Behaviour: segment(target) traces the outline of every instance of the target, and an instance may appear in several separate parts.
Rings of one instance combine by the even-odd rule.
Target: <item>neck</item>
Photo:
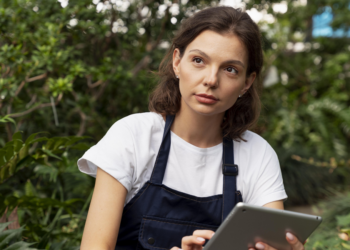
[[[174,133],[186,141],[195,146],[202,148],[206,148],[214,146],[222,142],[222,133],[221,124],[223,119],[224,113],[206,116],[196,113],[192,110],[188,108],[182,108],[187,104],[182,103],[181,107],[178,113],[176,114],[174,122],[171,129]]]

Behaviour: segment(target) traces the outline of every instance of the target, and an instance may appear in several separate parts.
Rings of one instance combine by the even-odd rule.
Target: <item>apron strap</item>
[[[233,140],[225,137],[223,140],[223,163],[222,167],[223,177],[223,202],[222,221],[224,220],[236,204],[238,202],[236,194],[237,189],[236,178],[238,174],[238,165],[234,165],[234,147]]]
[[[175,116],[173,115],[167,115],[166,117],[166,121],[164,129],[163,137],[162,141],[156,160],[150,181],[153,183],[158,184],[162,184],[163,178],[164,176],[170,150],[171,141],[171,137],[170,128],[174,120]]]

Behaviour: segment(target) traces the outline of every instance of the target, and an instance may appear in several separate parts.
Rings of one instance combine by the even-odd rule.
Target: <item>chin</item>
[[[218,115],[225,112],[225,109],[217,103],[212,105],[199,103],[190,102],[192,101],[186,102],[183,98],[181,104],[182,106],[183,104],[183,108],[191,110],[190,112],[193,112],[200,115],[205,116],[213,116]]]
[[[198,107],[193,107],[192,110],[196,113],[205,116],[212,116],[220,114],[224,112],[224,111],[220,109],[220,110],[212,106],[201,105]]]

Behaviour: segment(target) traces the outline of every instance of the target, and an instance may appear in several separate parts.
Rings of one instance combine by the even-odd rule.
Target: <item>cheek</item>
[[[228,82],[224,88],[224,85],[221,91],[222,95],[222,96],[225,100],[225,102],[229,107],[233,106],[237,99],[240,94],[241,90],[242,89],[244,84],[243,84],[240,82]]]
[[[187,94],[191,95],[194,90],[196,83],[200,82],[200,75],[193,71],[193,69],[191,69],[189,65],[182,65],[183,67],[181,68],[179,85],[180,91],[183,96]]]

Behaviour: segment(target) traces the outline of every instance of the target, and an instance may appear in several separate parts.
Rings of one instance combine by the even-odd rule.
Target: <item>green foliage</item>
[[[272,1],[264,5],[254,5],[255,7],[264,9],[276,18],[276,22],[271,23],[265,22],[261,23],[265,45],[265,66],[267,70],[272,66],[276,67],[278,72],[278,79],[277,83],[264,89],[262,97],[263,108],[258,130],[269,142],[278,153],[289,198],[286,204],[311,204],[329,195],[335,190],[343,190],[349,188],[350,178],[349,158],[350,146],[350,63],[349,38],[345,37],[330,38],[320,37],[312,38],[312,16],[328,6],[338,15],[333,22],[343,21],[343,28],[348,29],[350,25],[343,14],[349,11],[347,7],[339,10],[339,4],[349,6],[350,1],[338,1],[327,0],[316,2],[309,1],[305,7],[293,1],[288,1],[288,11],[284,14],[274,13]],[[321,163],[322,168],[315,169],[315,162]],[[294,51],[298,43],[304,48]],[[248,3],[248,8],[253,6]],[[267,71],[262,76],[266,77]]]
[[[122,6],[114,1],[104,1],[94,5],[91,0],[71,0],[65,8],[56,0],[1,0],[0,5],[0,147],[0,215],[8,208],[8,214],[17,206],[19,222],[22,228],[16,236],[23,235],[27,242],[37,242],[32,246],[42,249],[78,249],[88,207],[92,193],[94,180],[78,171],[76,161],[90,145],[80,136],[89,135],[96,143],[116,120],[133,113],[147,111],[148,95],[158,80],[149,72],[156,71],[171,38],[182,20],[205,6],[217,5],[218,1],[200,0],[178,1],[178,13],[170,11],[176,7],[175,1],[129,1]],[[350,57],[349,38],[313,38],[311,34],[312,16],[329,6],[334,14],[333,27],[349,28],[349,1],[324,0],[320,1],[309,1],[305,7],[298,1],[288,1],[288,11],[284,14],[273,11],[273,5],[281,0],[246,1],[246,9],[256,8],[270,15],[276,22],[260,21],[264,44],[265,64],[261,77],[265,80],[272,65],[278,70],[278,82],[272,86],[265,86],[262,96],[263,112],[256,131],[269,141],[278,154],[282,168],[285,184],[289,198],[286,205],[311,204],[348,188],[350,181],[349,159],[350,145]],[[306,244],[314,249],[346,249],[346,243],[336,235],[348,227],[349,203],[345,198],[331,203],[337,205],[336,209],[328,207],[324,217],[330,220]],[[304,49],[298,52],[292,49],[296,43],[304,43]],[[48,133],[57,137],[45,137]]]
[[[15,118],[25,137],[42,130],[57,135],[78,135],[87,134],[98,140],[115,121],[131,113],[147,111],[148,94],[157,80],[148,72],[157,70],[160,60],[166,50],[159,46],[171,37],[177,26],[169,22],[172,16],[169,12],[170,4],[162,15],[157,14],[160,1],[135,1],[124,12],[117,6],[98,12],[91,0],[70,1],[67,7],[63,9],[57,0],[50,0],[43,2],[35,0],[25,1],[15,1],[5,0],[0,2],[0,90],[1,102],[0,115]],[[176,17],[179,21],[187,15],[209,2],[195,0],[181,6]],[[54,122],[54,115],[51,111],[52,106],[51,99],[53,97],[58,120],[63,122],[58,126]],[[7,124],[6,135],[10,136],[14,128]],[[140,13],[141,9],[149,10],[145,18]],[[5,134],[1,129],[4,125],[0,125],[0,133]]]
[[[33,134],[26,139],[28,140],[22,141],[22,132],[16,132],[13,136],[13,140],[5,144],[5,145],[0,151],[0,183],[13,175],[17,171],[29,165],[33,164],[33,162],[40,163],[41,169],[39,166],[39,171],[45,172],[42,167],[44,166],[53,167],[47,160],[49,156],[60,160],[62,159],[56,154],[59,154],[75,143],[83,139],[83,137],[77,137],[73,136],[69,137],[58,137],[50,138],[42,137],[36,138],[39,133]],[[40,149],[35,145],[39,142],[45,142]]]
[[[23,235],[32,242],[37,242],[35,246],[40,249],[48,247],[60,249],[71,249],[74,245],[78,247],[88,204],[91,198],[93,181],[80,173],[76,167],[76,157],[69,152],[79,149],[85,150],[90,146],[82,141],[86,137],[77,137],[73,136],[48,138],[38,136],[42,133],[31,134],[24,142],[21,131],[13,134],[13,140],[5,144],[0,152],[2,161],[0,165],[1,172],[0,199],[0,214],[4,213],[6,209],[10,212],[18,206],[18,216],[20,225],[25,225]],[[10,247],[20,245],[19,243]]]
[[[54,78],[49,78],[48,81],[49,89],[53,96],[56,97],[60,94],[66,92],[71,92],[72,90],[72,83],[73,79],[72,76],[68,76],[64,78],[52,79]]]
[[[23,241],[21,241],[21,236],[24,229],[22,227],[18,229],[13,229],[5,230],[5,228],[12,222],[7,222],[9,223],[0,223],[0,249],[7,250],[35,250],[35,248],[31,248],[30,246],[34,244],[32,243],[27,243]]]
[[[328,199],[320,204],[318,208],[322,212],[324,220],[320,226],[312,235],[305,246],[307,250],[308,249],[320,250],[329,249],[349,249],[350,245],[348,240],[341,238],[342,234],[346,237],[349,237],[350,233],[350,194],[344,195],[339,195],[333,198]]]
[[[12,122],[15,126],[16,124],[15,120],[10,117],[8,116],[10,115],[6,115],[6,116],[0,118],[0,121],[1,123]]]

